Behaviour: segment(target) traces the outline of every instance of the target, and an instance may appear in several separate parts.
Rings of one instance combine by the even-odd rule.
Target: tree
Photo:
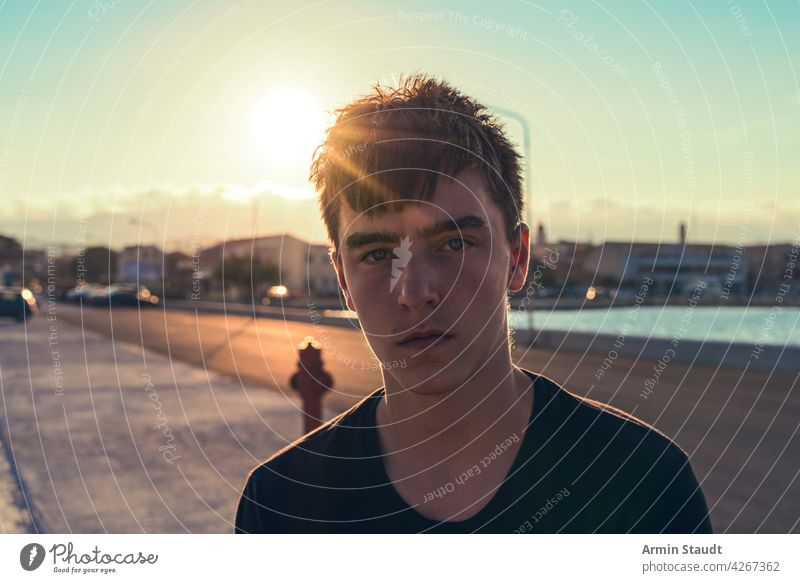
[[[258,294],[260,288],[277,284],[280,280],[280,269],[273,264],[265,262],[258,257],[252,258],[248,256],[229,256],[224,258],[223,262],[215,271],[215,278],[221,282],[224,287],[231,285],[238,287],[244,296],[253,299],[253,293]]]
[[[99,246],[86,248],[84,252],[72,258],[70,265],[70,275],[79,282],[94,283],[98,283],[106,285],[110,284],[117,271],[118,257],[118,253],[106,247]]]

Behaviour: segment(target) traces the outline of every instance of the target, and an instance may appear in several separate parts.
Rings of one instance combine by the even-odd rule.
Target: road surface
[[[382,381],[361,333],[350,329],[276,320],[162,310],[100,309],[59,304],[54,322],[61,381],[54,365],[51,324],[41,317],[23,325],[5,324],[0,333],[0,376],[3,382],[3,413],[19,472],[46,529],[52,532],[223,532],[229,530],[240,487],[249,468],[299,435],[300,415],[286,382],[296,368],[296,344],[309,334],[323,341],[327,368],[335,378],[335,390],[327,399],[328,418],[380,386]],[[618,357],[597,381],[604,355],[557,352],[521,347],[514,351],[514,362],[552,378],[572,392],[609,403],[654,424],[687,451],[708,499],[716,532],[799,532],[800,504],[800,399],[797,374],[739,371],[669,363],[646,399],[642,394],[646,381],[653,378],[655,363]],[[163,432],[158,415],[168,418],[169,437]]]

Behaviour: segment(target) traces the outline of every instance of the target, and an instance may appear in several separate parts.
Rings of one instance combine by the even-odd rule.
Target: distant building
[[[20,261],[22,256],[22,248],[20,244],[16,239],[0,235],[0,264],[12,263],[16,263]]]
[[[790,289],[792,295],[800,293],[800,286],[797,282],[798,275],[797,271],[798,255],[800,248],[800,240],[796,244],[788,243],[779,243],[768,245],[760,245],[748,246],[745,250],[745,258],[748,269],[749,286],[754,295],[773,296],[777,293],[779,286],[788,281],[793,284]]]
[[[191,256],[179,251],[174,251],[166,254],[164,259],[165,271],[161,292],[165,298],[193,299],[204,299],[208,288],[208,282],[206,274],[199,270],[199,263]]]
[[[680,223],[675,243],[657,243],[626,241],[607,241],[599,245],[563,240],[548,243],[544,225],[538,224],[531,248],[531,263],[526,287],[520,294],[529,292],[531,282],[540,294],[557,292],[582,294],[589,285],[610,288],[635,288],[647,277],[653,279],[649,294],[679,296],[691,295],[701,282],[705,293],[726,299],[733,296],[745,297],[751,293],[775,294],[789,267],[796,264],[800,242],[751,247],[688,243],[686,224]],[[263,296],[271,285],[284,285],[295,295],[317,297],[336,296],[339,290],[336,272],[332,264],[327,244],[311,244],[287,233],[226,241],[191,254],[173,253],[165,258],[161,250],[152,246],[130,246],[122,251],[118,269],[120,281],[164,282],[164,294],[170,293],[212,298],[222,296],[221,268],[225,259],[237,258],[247,260],[230,265],[230,278],[226,274],[225,287],[235,281],[225,297],[230,298],[254,291],[254,297]],[[19,245],[12,239],[0,237],[0,274],[3,274],[3,258],[17,256]],[[247,270],[257,263],[263,268],[270,265],[279,271],[274,277],[261,274],[250,291],[252,272]],[[800,286],[793,286],[792,294],[800,292]],[[245,270],[246,282],[242,284],[241,271]],[[233,269],[238,269],[238,278],[233,276]]]
[[[22,247],[18,241],[12,238],[0,235],[0,285],[11,286],[18,286],[22,285],[22,264],[23,252]]]
[[[336,296],[339,288],[337,280],[337,276],[329,254],[329,246],[325,244],[320,245],[316,244],[309,245],[308,268],[308,285],[312,296]]]
[[[118,266],[117,281],[128,283],[140,282],[145,284],[149,282],[162,282],[164,275],[164,253],[159,247],[151,245],[135,245],[125,247],[120,254]]]
[[[566,285],[578,285],[592,280],[592,272],[586,272],[586,259],[595,247],[591,244],[572,241],[560,240],[561,241],[546,243],[541,246],[534,246],[532,254],[533,259],[539,262],[539,272],[544,271],[552,276],[552,280],[555,286],[560,287]]]
[[[30,275],[38,277],[46,277],[48,265],[47,251],[44,249],[33,249],[29,248],[24,250],[24,268],[26,276]]]
[[[740,248],[721,245],[699,244],[667,244],[624,242],[606,242],[590,252],[583,267],[584,272],[593,272],[602,277],[615,278],[619,281],[633,285],[647,277],[654,280],[653,293],[661,295],[683,295],[692,294],[694,289],[702,282],[706,293],[730,295],[743,295],[748,291],[747,278],[748,270]]]
[[[200,251],[200,265],[204,272],[213,273],[222,264],[223,258],[240,257],[250,258],[258,257],[262,263],[276,266],[280,271],[280,281],[275,283],[286,286],[289,290],[302,295],[321,296],[337,294],[337,285],[336,274],[330,261],[327,245],[314,245],[287,234],[268,236],[227,241]]]
[[[537,227],[536,233],[534,241],[534,249],[541,249],[545,247],[547,243],[546,239],[546,235],[545,228],[543,224],[539,223]]]
[[[582,264],[582,271],[592,279],[588,281],[604,281],[609,284],[623,282],[633,284],[642,278],[641,272],[650,270],[643,263],[642,258],[652,256],[663,246],[657,244],[613,241],[607,241],[598,246],[593,246],[586,254]]]

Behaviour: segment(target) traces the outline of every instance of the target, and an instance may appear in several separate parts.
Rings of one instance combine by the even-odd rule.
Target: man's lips
[[[407,334],[402,340],[397,343],[400,346],[418,349],[444,345],[452,339],[452,335],[446,334],[443,330],[437,329],[423,329]]]

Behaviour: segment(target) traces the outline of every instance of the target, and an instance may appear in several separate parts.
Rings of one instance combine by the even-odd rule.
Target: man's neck
[[[521,438],[526,428],[533,404],[532,382],[529,376],[513,365],[507,352],[499,350],[493,358],[453,390],[435,394],[407,390],[392,379],[386,379],[386,394],[378,405],[377,416],[378,431],[385,451],[398,462],[425,465],[429,463],[440,463],[449,458],[457,466],[515,434]]]

